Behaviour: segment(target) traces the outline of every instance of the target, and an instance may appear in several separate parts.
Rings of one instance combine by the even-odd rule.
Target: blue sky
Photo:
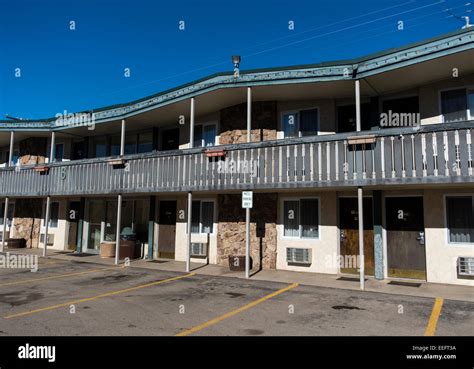
[[[123,0],[0,0],[0,120],[7,114],[28,119],[47,118],[65,110],[72,112],[132,101],[216,72],[232,70],[231,54],[242,54],[241,69],[248,69],[300,64],[352,58],[418,41],[460,29],[463,22],[448,15],[445,10],[449,8],[458,16],[471,15],[474,7],[468,0],[225,0],[175,0],[171,1]],[[185,30],[179,30],[179,21],[185,21]],[[404,21],[404,30],[398,30],[398,21]],[[124,77],[124,68],[130,68],[130,77]],[[70,21],[75,21],[76,30],[70,30]],[[289,29],[289,21],[294,21],[294,30]],[[22,73],[20,77],[15,76],[18,67]]]

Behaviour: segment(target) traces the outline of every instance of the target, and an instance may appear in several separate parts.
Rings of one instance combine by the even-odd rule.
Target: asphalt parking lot
[[[39,336],[44,335],[232,335],[246,336],[269,335],[407,335],[420,336],[429,331],[436,335],[474,335],[474,303],[450,300],[445,300],[434,309],[436,299],[273,282],[160,271],[133,267],[118,267],[60,260],[41,259],[38,271],[34,273],[24,270],[0,269],[0,335],[12,336],[19,335]]]

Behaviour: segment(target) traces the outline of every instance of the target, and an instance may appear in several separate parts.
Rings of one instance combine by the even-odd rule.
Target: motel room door
[[[351,261],[356,260],[359,254],[358,207],[358,198],[351,198],[341,197],[339,200],[340,238],[340,251],[341,259]],[[364,227],[364,241],[365,273],[368,275],[374,275],[374,245],[373,222],[373,215],[372,198],[364,196],[363,201]],[[341,273],[359,273],[357,265],[351,264],[341,265]]]
[[[158,251],[158,258],[167,258],[174,259],[175,257],[176,224],[177,206],[177,201],[159,201],[159,214]]]
[[[387,244],[387,254],[388,276],[415,279],[426,279],[425,235],[424,230],[423,201],[423,197],[388,197],[386,200],[386,222]]]

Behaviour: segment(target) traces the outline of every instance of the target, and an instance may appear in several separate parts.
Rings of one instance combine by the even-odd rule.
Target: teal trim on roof
[[[235,79],[232,72],[217,73],[159,93],[128,103],[109,106],[77,113],[93,113],[95,117],[95,124],[122,119],[219,89],[226,88],[298,83],[352,80],[362,78],[460,52],[465,50],[474,49],[474,27],[397,48],[387,50],[355,59],[285,67],[276,67],[264,69],[245,70],[240,72],[240,77]],[[0,131],[10,130],[19,131],[36,131],[53,130],[58,131],[74,127],[56,125],[56,117],[47,119],[15,121],[5,120],[0,120]]]

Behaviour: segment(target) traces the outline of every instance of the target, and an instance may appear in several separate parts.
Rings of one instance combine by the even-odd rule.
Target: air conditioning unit
[[[48,234],[48,241],[47,245],[54,245],[54,234]],[[40,243],[43,244],[44,244],[44,234],[43,232],[40,236]]]
[[[458,274],[460,275],[469,276],[473,276],[474,274],[474,257],[459,257],[458,260]]]
[[[305,248],[287,248],[287,262],[290,264],[296,264],[307,265],[311,264],[311,249]]]
[[[206,257],[207,255],[207,243],[191,243],[190,250],[190,255],[193,257]]]

